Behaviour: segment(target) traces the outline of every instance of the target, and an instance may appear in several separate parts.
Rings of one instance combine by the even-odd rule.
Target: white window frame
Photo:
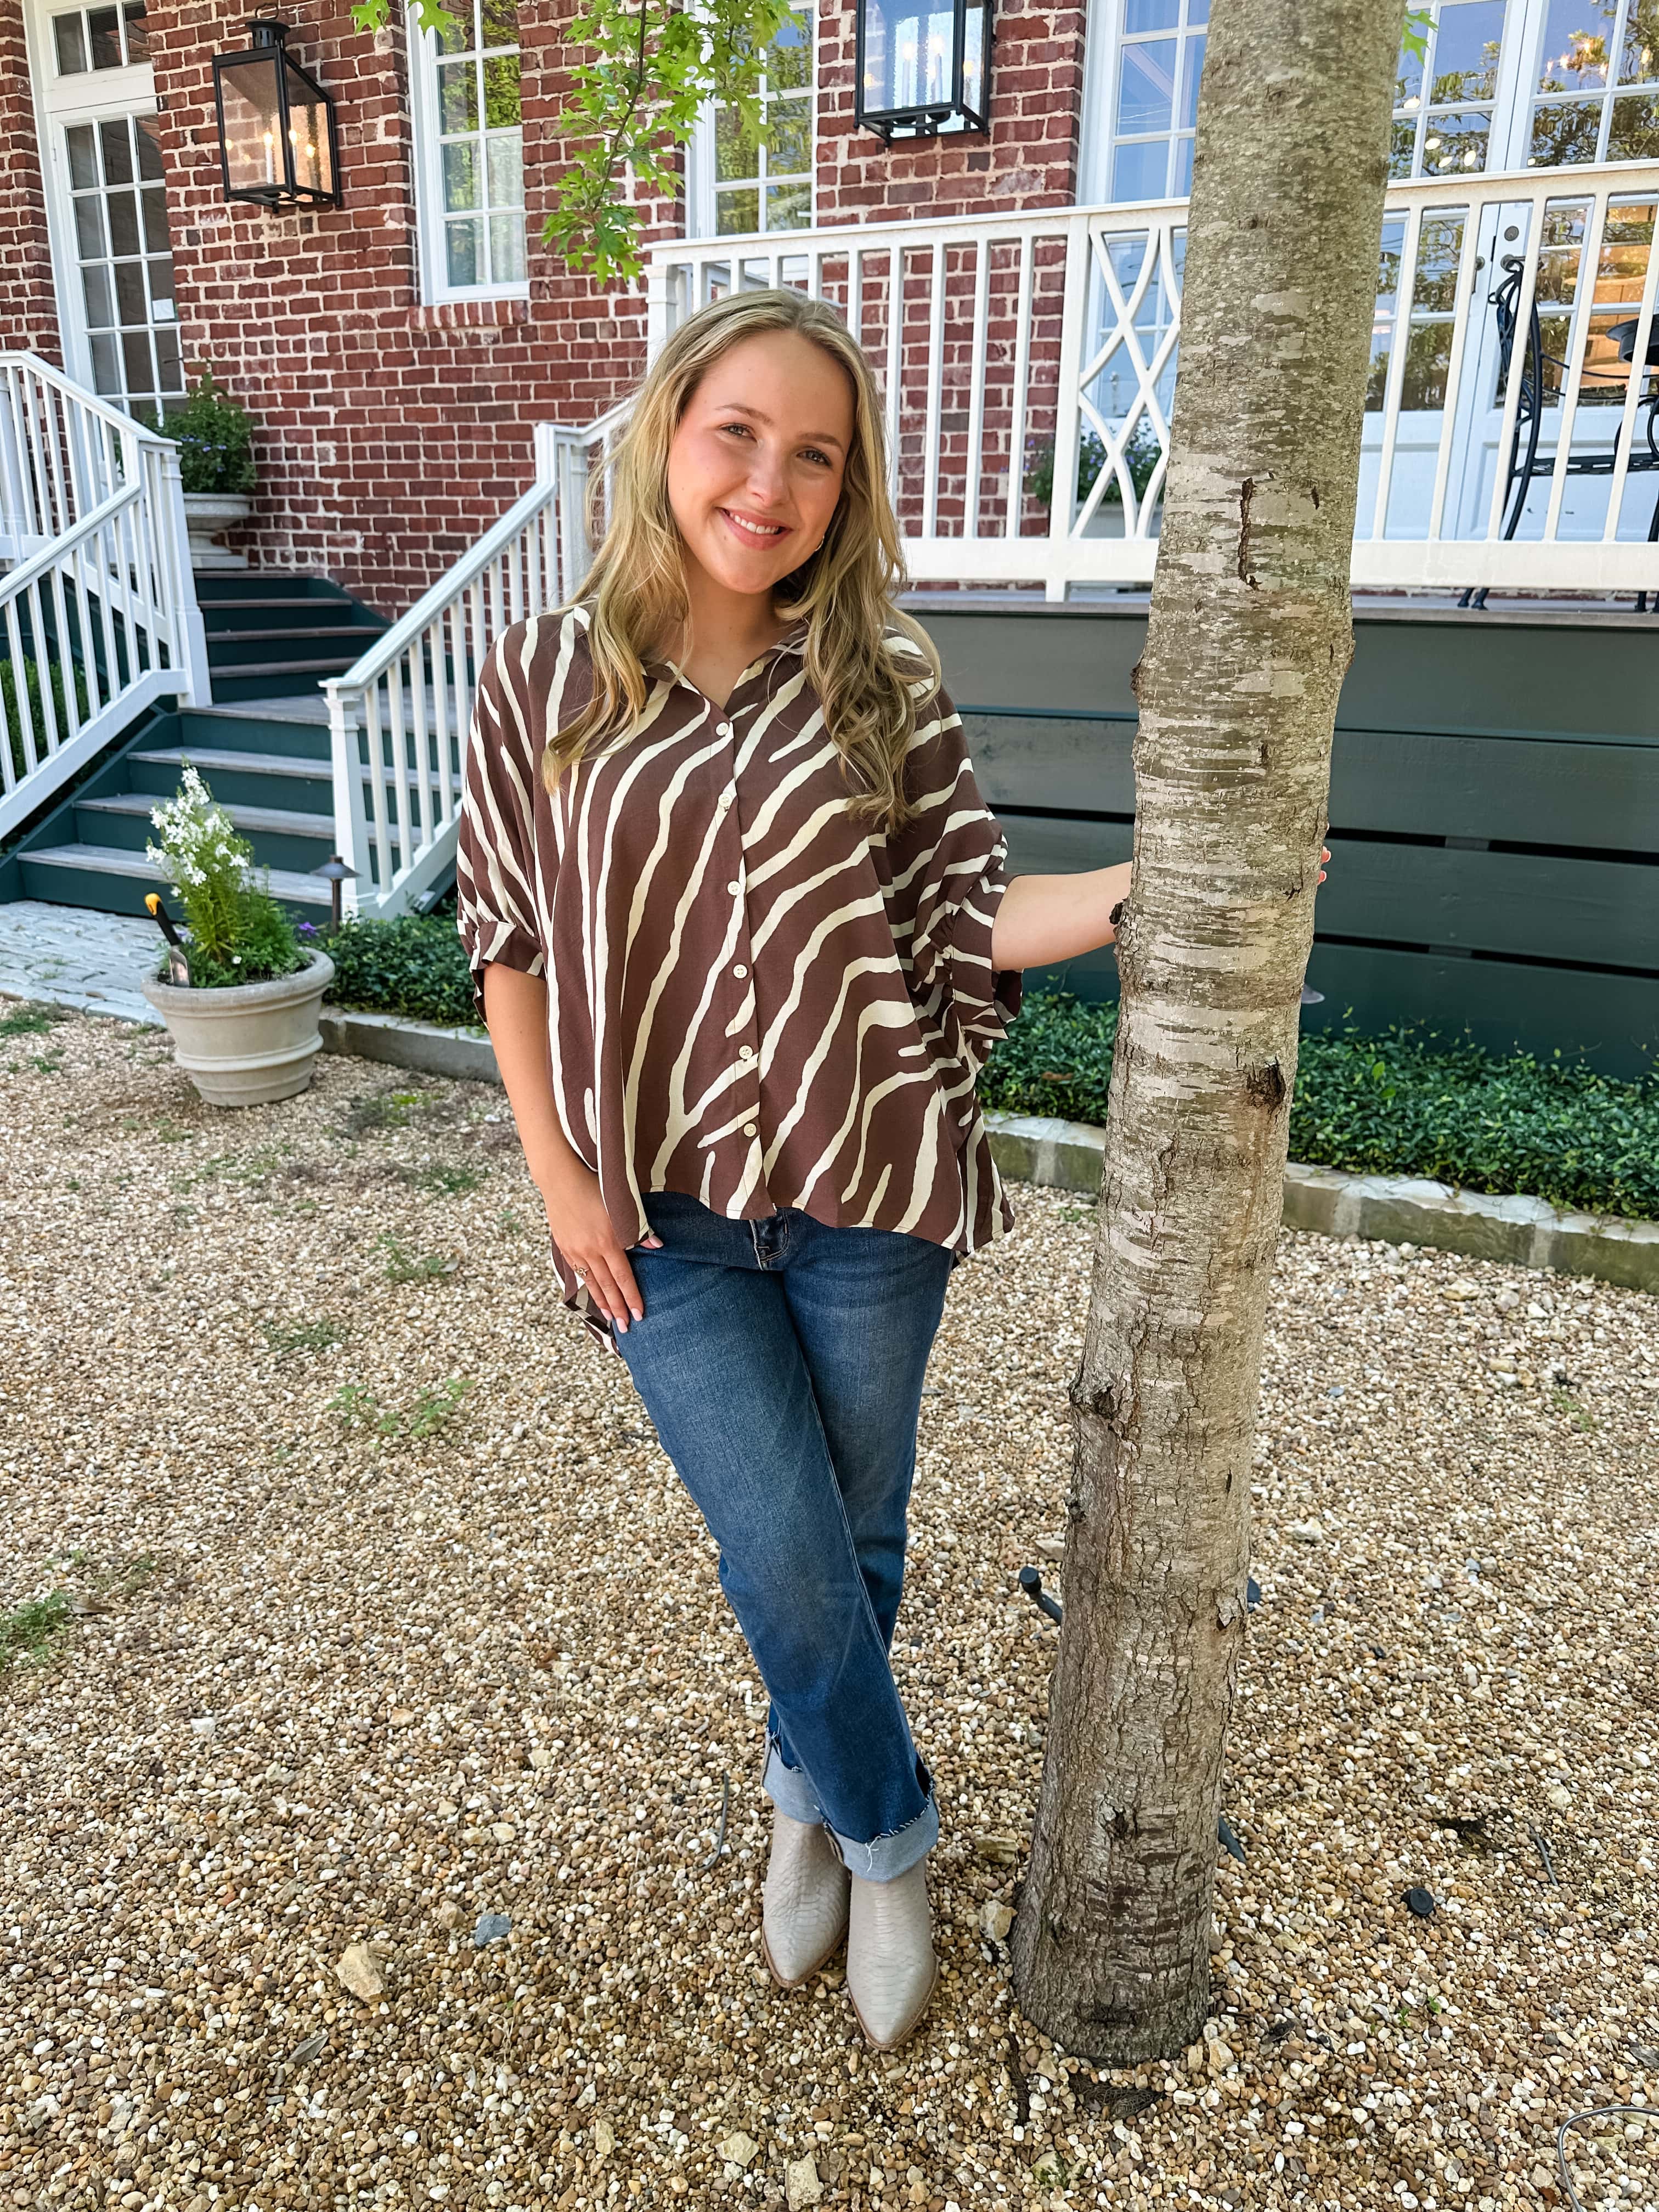
[[[419,27],[410,9],[407,18],[410,100],[421,297],[428,305],[473,301],[529,299],[529,274],[523,280],[459,287],[449,281],[444,234],[445,223],[437,83],[438,48],[434,35]]]
[[[702,108],[686,151],[686,239],[703,241],[716,237],[716,158],[714,103],[708,102]],[[817,0],[794,0],[808,20],[809,61],[805,100],[809,115],[809,222],[805,228],[816,227],[817,217]],[[736,234],[787,238],[796,232],[781,229]]]

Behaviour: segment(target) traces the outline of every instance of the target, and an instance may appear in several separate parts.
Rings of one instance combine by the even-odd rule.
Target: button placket
[[[734,1073],[741,1079],[753,1084],[758,1075],[757,1049],[752,1042],[745,1042],[738,1047],[738,1065]],[[734,763],[728,765],[728,783],[715,802],[716,816],[723,824],[731,821],[736,800]],[[745,901],[744,884],[741,872],[726,884],[728,896],[740,902]],[[746,952],[747,921],[745,903],[738,915],[738,949]],[[715,733],[733,745],[735,732],[729,717],[717,723]],[[741,1125],[744,1139],[752,1140],[759,1133],[757,1119],[745,1120]],[[750,972],[745,959],[733,962],[731,972],[735,980],[743,981]],[[737,849],[741,855],[741,834],[739,830]]]

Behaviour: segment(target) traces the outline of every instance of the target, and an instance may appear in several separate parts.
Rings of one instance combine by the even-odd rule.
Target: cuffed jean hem
[[[936,1799],[929,1792],[921,1812],[900,1828],[867,1842],[854,1840],[839,1833],[828,1821],[804,1771],[787,1765],[775,1742],[769,1741],[762,1788],[783,1814],[799,1822],[824,1825],[845,1867],[861,1880],[884,1883],[898,1878],[927,1855],[939,1840],[939,1823]]]

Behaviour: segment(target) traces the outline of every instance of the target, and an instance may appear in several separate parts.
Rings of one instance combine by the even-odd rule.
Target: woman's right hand
[[[584,1283],[592,1302],[621,1333],[626,1333],[630,1317],[641,1320],[645,1309],[630,1264],[611,1223],[598,1176],[573,1156],[570,1164],[556,1169],[543,1187],[542,1193],[552,1241]],[[659,1249],[661,1242],[653,1232],[641,1241],[647,1248]]]

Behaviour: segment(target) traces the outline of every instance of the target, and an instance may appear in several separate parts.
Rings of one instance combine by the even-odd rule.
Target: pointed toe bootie
[[[924,1859],[892,1881],[880,1883],[852,1876],[847,1971],[848,1992],[866,2043],[878,2051],[893,2051],[907,2040],[924,2014],[937,1979]]]
[[[786,1990],[800,1985],[828,1962],[840,1946],[848,1928],[849,1878],[824,1827],[820,1824],[799,1822],[775,1810],[773,1842],[763,1891],[763,1954],[774,1979]]]

